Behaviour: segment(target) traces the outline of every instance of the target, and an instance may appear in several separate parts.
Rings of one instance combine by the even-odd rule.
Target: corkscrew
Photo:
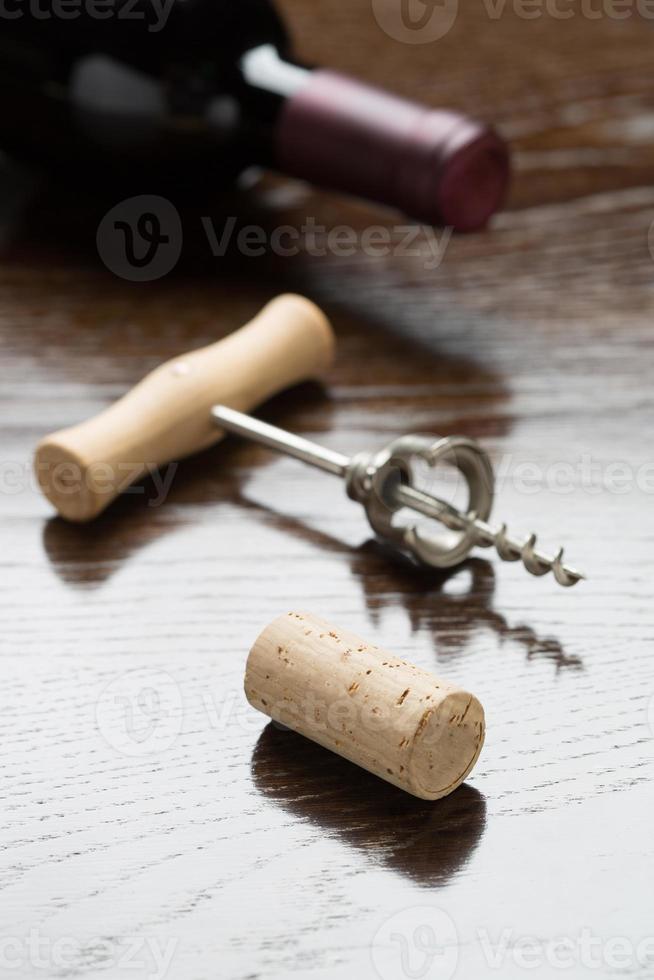
[[[349,496],[364,506],[370,525],[378,536],[390,542],[422,563],[438,568],[449,568],[462,562],[475,547],[493,548],[503,561],[521,561],[530,575],[539,576],[552,572],[557,582],[564,587],[573,586],[585,576],[565,564],[563,547],[551,557],[536,548],[537,535],[531,533],[522,542],[510,536],[505,523],[495,528],[488,523],[494,496],[494,479],[492,465],[486,452],[473,440],[463,437],[438,438],[421,435],[406,435],[395,440],[382,450],[348,457],[225,406],[217,404],[211,411],[212,418],[220,428],[342,478]],[[452,466],[465,478],[469,496],[468,509],[464,512],[416,486],[416,464],[420,460],[432,469],[441,464]],[[394,520],[402,509],[410,510],[419,517],[402,525]],[[419,521],[424,517],[440,523],[446,529],[446,536]]]
[[[537,549],[533,533],[521,541],[509,535],[506,527],[488,524],[494,496],[494,476],[488,455],[475,441],[460,437],[437,438],[421,435],[404,435],[379,452],[361,453],[351,458],[243,414],[286,386],[321,374],[333,359],[334,339],[330,324],[319,309],[301,296],[282,296],[273,301],[249,324],[213,345],[179,357],[157,368],[121,399],[94,418],[45,438],[36,449],[35,468],[42,490],[64,518],[83,523],[97,516],[131,483],[164,464],[209,447],[230,431],[344,479],[348,495],[363,505],[374,533],[426,565],[444,569],[462,562],[475,547],[494,547],[502,561],[521,561],[528,572],[539,577],[551,571],[559,585],[572,586],[584,576],[564,563],[562,549],[552,557]],[[432,469],[445,463],[465,478],[469,503],[463,511],[418,487],[417,468],[420,463]],[[402,523],[399,519],[406,510],[412,518]]]

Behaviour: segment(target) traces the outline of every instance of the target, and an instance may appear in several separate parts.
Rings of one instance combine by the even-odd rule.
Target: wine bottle
[[[287,30],[269,0],[30,0],[4,0],[0,40],[0,147],[9,153],[38,162],[71,179],[100,186],[128,185],[141,193],[188,188],[201,193],[255,165],[275,169],[320,185],[396,207],[414,219],[466,231],[482,227],[502,202],[509,174],[507,147],[493,130],[458,113],[422,106],[333,71],[306,67],[292,60]]]

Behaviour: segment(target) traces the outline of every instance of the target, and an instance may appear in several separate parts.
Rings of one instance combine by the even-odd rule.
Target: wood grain
[[[652,25],[634,20],[519,18],[511,5],[491,23],[481,4],[462,4],[454,29],[436,44],[408,47],[382,33],[367,0],[284,0],[302,54],[432,102],[470,109],[501,124],[516,150],[516,174],[509,207],[486,234],[452,240],[438,268],[424,267],[431,241],[423,234],[421,255],[323,255],[212,258],[196,215],[184,215],[184,257],[173,276],[139,286],[117,279],[96,260],[94,229],[107,206],[39,185],[9,166],[3,183],[0,342],[2,365],[2,693],[0,770],[3,804],[1,954],[18,964],[10,976],[296,978],[375,980],[384,954],[396,978],[425,966],[417,929],[439,919],[443,942],[458,934],[458,977],[495,976],[487,945],[507,940],[499,961],[502,978],[561,976],[546,946],[565,936],[575,949],[571,976],[616,977],[611,942],[630,943],[629,977],[651,976],[642,941],[653,935],[651,859],[652,695],[652,314],[654,270],[647,239],[654,212]],[[164,503],[151,483],[125,497],[90,527],[74,528],[57,520],[28,477],[31,454],[43,434],[90,417],[163,360],[225,336],[281,290],[297,290],[325,307],[337,331],[337,360],[324,388],[306,384],[265,405],[262,417],[349,454],[411,430],[476,436],[491,449],[499,474],[496,514],[517,531],[539,530],[546,548],[562,543],[590,579],[570,592],[480,555],[450,575],[431,574],[393,560],[369,538],[364,516],[332,479],[233,440],[179,465]],[[272,730],[241,694],[246,653],[265,623],[290,608],[306,608],[479,695],[488,717],[485,752],[469,783],[439,804],[417,802],[292,733]],[[390,228],[398,241],[397,216],[273,177],[221,207],[269,230],[283,224]],[[520,943],[531,936],[543,944],[535,971],[520,965]],[[129,936],[141,942],[133,972],[121,961]],[[596,969],[581,962],[584,931],[590,930]],[[43,940],[38,967],[28,949],[30,930]],[[55,942],[72,940],[65,965],[55,963]],[[167,973],[153,958],[171,952]]]

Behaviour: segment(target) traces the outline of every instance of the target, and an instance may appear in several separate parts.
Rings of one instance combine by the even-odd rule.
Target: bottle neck
[[[267,152],[266,164],[301,179],[394,207],[415,219],[428,224],[447,225],[462,232],[481,228],[502,203],[509,177],[507,145],[487,126],[456,112],[434,109],[399,97],[336,72],[310,69],[284,60],[275,46],[266,44],[243,54],[238,65],[243,91],[243,104],[250,119],[256,117],[259,136],[263,130]]]

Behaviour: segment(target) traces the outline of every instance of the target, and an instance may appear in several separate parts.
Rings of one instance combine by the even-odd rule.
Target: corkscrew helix
[[[521,541],[509,535],[506,524],[495,527],[488,523],[494,497],[494,474],[488,454],[474,441],[464,437],[439,438],[421,435],[406,435],[395,440],[382,450],[348,457],[222,405],[216,405],[210,413],[219,427],[344,479],[348,495],[364,506],[370,525],[377,534],[422,563],[437,568],[449,568],[462,562],[475,547],[493,548],[504,562],[520,561],[531,575],[541,576],[551,572],[562,587],[571,587],[585,577],[564,562],[562,548],[552,557],[536,548],[536,535],[532,533]],[[464,477],[468,492],[468,508],[462,511],[417,486],[416,464],[421,461],[432,470],[441,463],[453,467]],[[397,520],[401,511],[407,509],[420,516],[403,524]],[[429,526],[420,517],[431,519]]]

